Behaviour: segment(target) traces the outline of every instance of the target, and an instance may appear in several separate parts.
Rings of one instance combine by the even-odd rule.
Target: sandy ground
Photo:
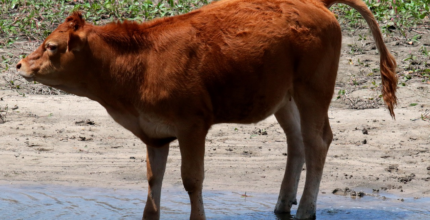
[[[146,153],[144,144],[131,134],[113,121],[99,104],[88,99],[69,95],[61,96],[46,96],[36,95],[24,97],[11,95],[4,97],[3,103],[19,107],[8,115],[8,122],[1,125],[0,146],[0,178],[3,183],[69,184],[84,186],[117,187],[146,187],[145,168]],[[328,155],[321,187],[321,193],[330,193],[336,188],[352,188],[361,187],[377,189],[387,188],[394,192],[417,196],[430,197],[430,172],[426,169],[430,165],[429,134],[430,123],[419,118],[422,110],[420,106],[396,109],[397,120],[392,120],[385,109],[358,110],[331,108],[329,114],[335,136]],[[255,125],[222,124],[214,126],[207,137],[205,162],[206,170],[205,189],[242,191],[277,192],[283,176],[287,156],[285,136],[273,116]],[[181,186],[180,172],[180,156],[177,142],[172,142],[165,178],[164,186]],[[363,129],[367,130],[368,134],[363,134]]]
[[[430,41],[427,34],[422,42],[415,46],[391,37],[386,43],[396,56],[399,64],[398,75],[406,86],[398,88],[399,105],[395,110],[397,120],[392,120],[378,98],[380,77],[371,73],[373,68],[378,68],[378,56],[370,38],[364,42],[345,34],[336,92],[329,113],[330,121],[335,137],[328,154],[320,190],[320,194],[331,194],[336,188],[353,190],[363,188],[381,190],[407,197],[430,197],[430,123],[427,117],[430,106],[430,86],[425,79],[414,76],[410,80],[402,80],[406,75],[413,75],[408,72],[408,65],[426,66],[425,57],[419,56],[423,61],[418,64],[403,60],[411,53],[418,54],[421,47],[429,47]],[[114,122],[99,104],[88,99],[69,95],[46,95],[28,94],[24,96],[6,87],[0,93],[0,107],[9,106],[5,123],[0,123],[0,184],[50,184],[126,188],[146,188],[146,152],[144,144],[126,130]],[[278,193],[285,169],[287,154],[286,138],[273,116],[257,124],[249,125],[225,124],[213,126],[207,138],[205,162],[206,176],[203,189],[228,190],[243,192]],[[180,175],[180,156],[177,142],[172,142],[163,187],[182,187]],[[17,44],[21,53],[29,52],[31,48],[24,47]],[[304,184],[304,169],[300,184],[300,195]],[[336,95],[345,89],[348,95]],[[353,51],[354,45],[362,49]],[[3,49],[0,54],[10,52]]]

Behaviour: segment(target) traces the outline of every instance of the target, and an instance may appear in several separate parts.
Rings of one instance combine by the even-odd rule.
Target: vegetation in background
[[[209,3],[209,0],[161,0],[157,1],[145,0],[107,0],[103,1],[89,0],[85,1],[81,0],[66,0],[61,1],[53,0],[0,0],[0,47],[10,45],[17,40],[42,40],[48,36],[72,11],[78,10],[82,11],[84,16],[87,21],[97,24],[103,24],[115,20],[122,20],[127,19],[142,22],[153,19],[157,17],[171,16],[185,13]]]
[[[424,19],[428,20],[430,13],[430,0],[364,0],[380,24],[381,27],[386,33],[398,29],[403,37],[408,38],[408,32],[413,28],[424,23]],[[341,23],[352,28],[366,27],[365,21],[357,11],[346,5],[342,4],[338,4],[331,8],[332,11],[339,16],[338,17]]]
[[[153,19],[157,17],[169,16],[186,13],[211,2],[212,0],[109,0],[101,1],[89,0],[0,0],[0,46],[7,46],[20,39],[37,40],[42,40],[59,24],[64,20],[71,11],[80,10],[84,12],[85,19],[96,24],[104,23],[117,19],[121,20],[126,19],[134,20],[142,22]],[[365,0],[384,30],[398,29],[402,33],[403,37],[407,37],[408,30],[422,23],[423,19],[430,14],[430,0]],[[352,28],[365,27],[364,22],[361,16],[357,11],[346,5],[339,4],[332,7],[331,9],[338,17],[340,22]]]

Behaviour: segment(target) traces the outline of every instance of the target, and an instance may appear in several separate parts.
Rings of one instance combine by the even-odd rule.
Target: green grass
[[[19,40],[42,40],[48,36],[72,11],[81,10],[86,20],[96,24],[101,24],[116,20],[120,20],[127,19],[142,22],[153,19],[157,17],[170,16],[186,13],[209,3],[210,0],[161,0],[156,2],[149,0],[114,0],[96,1],[68,0],[64,1],[50,0],[0,0],[0,47],[4,46],[8,46]]]
[[[101,24],[117,19],[121,20],[126,19],[134,20],[142,22],[153,19],[157,17],[169,16],[186,13],[208,3],[213,0],[160,0],[156,1],[146,0],[107,0],[103,1],[75,0],[0,0],[0,46],[7,46],[12,44],[17,40],[43,40],[59,24],[63,22],[65,17],[72,11],[76,10],[80,10],[84,12],[84,16],[87,20],[96,24]],[[397,28],[402,33],[403,37],[408,37],[406,34],[409,28],[413,28],[422,23],[424,17],[429,16],[430,12],[429,8],[430,0],[365,0],[384,30],[389,30],[391,26]],[[365,23],[358,12],[347,5],[340,4],[332,7],[332,11],[337,14],[340,22],[352,28],[363,27]]]
[[[394,29],[397,29],[403,37],[408,38],[407,32],[416,27],[424,23],[424,19],[430,15],[430,0],[364,0],[380,24],[380,25],[384,32],[389,32]],[[338,16],[340,23],[352,28],[365,27],[365,21],[357,11],[346,5],[338,4],[330,9]]]
[[[0,39],[1,37],[0,46],[10,45],[15,41],[20,39],[41,40],[45,38],[71,11],[80,10],[84,12],[84,16],[87,20],[96,24],[117,19],[121,20],[126,19],[134,20],[142,22],[153,19],[157,17],[170,16],[188,12],[210,2],[210,0],[161,0],[157,2],[149,0],[116,0],[94,1],[76,1],[71,0],[67,1],[43,0],[0,0]],[[365,0],[379,22],[380,22],[383,29],[387,30],[391,27],[395,27],[400,30],[404,37],[407,37],[405,33],[408,28],[413,28],[421,22],[424,17],[429,15],[429,8],[430,0]],[[332,8],[335,13],[339,15],[340,22],[346,24],[351,27],[363,26],[364,21],[357,11],[345,5],[339,4]]]

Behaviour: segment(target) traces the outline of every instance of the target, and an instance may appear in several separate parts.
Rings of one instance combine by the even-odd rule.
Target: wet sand
[[[0,190],[4,193],[0,194],[0,213],[10,219],[141,219],[142,208],[145,202],[142,197],[146,192],[142,190],[132,190],[105,188],[83,187],[64,187],[48,185],[32,186],[0,185]],[[421,199],[407,198],[401,202],[398,197],[386,193],[382,193],[374,196],[367,196],[360,198],[354,198],[336,195],[326,195],[320,196],[318,206],[317,219],[407,219],[430,219],[430,212],[427,208],[430,204],[430,199]],[[277,194],[248,193],[247,196],[237,192],[208,190],[204,192],[203,197],[205,201],[207,218],[219,220],[267,219],[290,220],[293,216],[287,215],[275,215],[272,211],[277,198]],[[190,211],[190,207],[187,194],[178,188],[168,188],[163,190],[162,197],[162,208],[161,219],[187,219]],[[292,213],[296,212],[295,208]]]

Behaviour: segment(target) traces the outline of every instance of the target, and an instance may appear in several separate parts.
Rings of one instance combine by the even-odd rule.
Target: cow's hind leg
[[[303,142],[300,123],[300,115],[294,100],[292,99],[286,103],[287,104],[275,113],[276,118],[283,129],[287,137],[288,156],[286,168],[277,203],[275,209],[275,213],[290,213],[290,210],[293,204],[297,205],[296,195],[301,172],[302,170],[305,159]]]
[[[163,178],[165,171],[168,153],[169,151],[169,143],[164,146],[160,147],[152,147],[147,144],[147,167],[148,191],[148,195],[146,205],[144,210],[143,219],[147,220],[152,219],[160,219],[160,202],[162,183]]]
[[[297,211],[296,218],[301,219],[311,219],[315,218],[317,197],[326,157],[328,149],[333,137],[328,118],[328,111],[329,105],[333,92],[335,74],[326,77],[326,83],[321,83],[317,82],[299,83],[295,84],[295,99],[300,113],[301,127],[304,146],[306,169],[306,180],[303,194]]]

